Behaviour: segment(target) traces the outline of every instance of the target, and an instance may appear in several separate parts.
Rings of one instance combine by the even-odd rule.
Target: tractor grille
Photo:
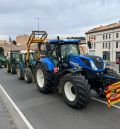
[[[95,64],[98,70],[99,69],[103,69],[104,68],[104,64],[102,58],[96,56],[92,56],[88,55],[90,56],[86,56],[92,59]],[[90,61],[83,58],[80,59],[84,62],[85,65],[91,68],[91,64]]]
[[[81,59],[84,63],[86,66],[91,67],[91,65],[89,61],[83,58],[81,58]]]
[[[95,57],[97,56],[93,57],[92,58],[95,64],[98,69],[103,69],[104,65],[103,67],[104,64],[101,58],[99,57]]]
[[[95,62],[96,67],[99,69],[103,69],[103,62]]]

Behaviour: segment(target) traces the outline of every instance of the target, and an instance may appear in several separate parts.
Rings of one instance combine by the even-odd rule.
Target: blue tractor
[[[107,86],[116,82],[120,79],[116,72],[108,68],[105,68],[104,62],[102,58],[97,56],[83,55],[80,54],[79,43],[81,42],[78,40],[59,40],[59,38],[56,40],[51,40],[46,43],[46,47],[47,51],[46,53],[46,57],[42,58],[37,62],[36,69],[35,78],[36,76],[36,84],[38,88],[41,92],[46,94],[57,90],[61,93],[62,93],[63,97],[68,105],[74,108],[81,108],[85,107],[88,103],[91,97],[91,89],[95,90],[98,94],[101,97],[105,95],[105,91],[106,87]],[[88,45],[90,48],[90,43]]]

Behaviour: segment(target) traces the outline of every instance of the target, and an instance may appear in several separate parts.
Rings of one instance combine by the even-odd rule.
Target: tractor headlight
[[[90,60],[91,66],[94,70],[97,70],[97,68],[92,60],[91,62]]]

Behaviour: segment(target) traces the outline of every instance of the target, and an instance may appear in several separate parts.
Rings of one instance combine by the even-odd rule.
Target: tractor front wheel
[[[11,64],[11,73],[14,74],[16,73],[16,65],[15,64]]]
[[[25,68],[24,71],[24,79],[26,83],[31,83],[32,81],[32,73],[30,68]]]
[[[10,73],[11,71],[11,65],[9,64],[7,64],[7,72]]]
[[[39,92],[46,93],[50,93],[52,90],[52,83],[51,82],[52,78],[52,74],[46,70],[45,66],[41,63],[39,63],[38,65],[37,63],[36,72],[36,76],[35,74],[37,88],[41,91]]]
[[[62,90],[63,96],[65,100],[68,105],[74,108],[81,108],[85,107],[88,103],[90,99],[90,86],[84,76],[81,75],[77,76],[69,74],[65,75],[64,75],[60,82],[60,86],[62,86]]]
[[[16,68],[17,75],[19,80],[23,80],[24,79],[23,74],[18,64]]]

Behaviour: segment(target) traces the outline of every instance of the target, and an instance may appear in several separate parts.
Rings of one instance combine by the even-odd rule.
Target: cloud
[[[27,33],[30,34],[33,29],[37,29],[37,20],[33,19],[39,16],[40,20],[40,29],[48,31],[48,34],[53,35],[59,35],[57,34],[66,35],[80,35],[84,33],[88,29],[91,27],[98,25],[104,24],[106,23],[117,22],[120,18],[119,8],[120,2],[119,0],[88,0],[57,0],[44,0],[46,1],[40,0],[22,0],[18,1],[14,0],[1,0],[0,3],[0,35],[8,36],[10,35],[15,36],[15,35]]]

